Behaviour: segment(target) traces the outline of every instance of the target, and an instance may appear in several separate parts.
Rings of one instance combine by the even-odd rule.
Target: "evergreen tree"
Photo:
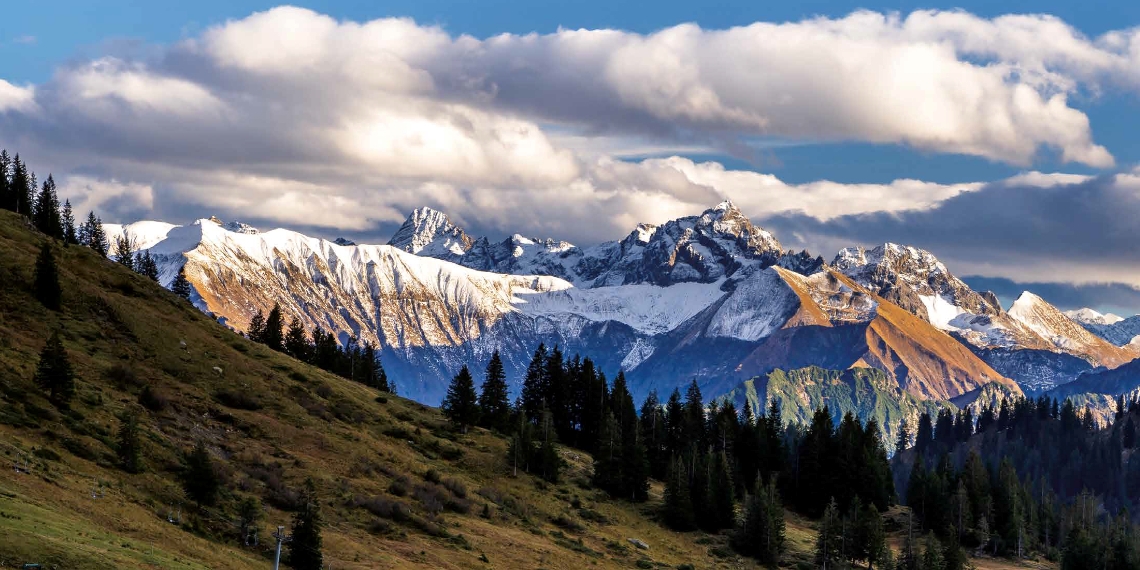
[[[191,294],[191,286],[185,275],[185,264],[184,266],[180,267],[175,279],[171,285],[171,291],[178,296],[186,300],[190,300]]]
[[[705,408],[701,392],[694,378],[687,391],[685,403],[685,413],[686,417],[685,430],[685,438],[688,444],[703,452],[707,448],[706,433],[706,423]]]
[[[1137,431],[1132,417],[1130,415],[1125,422],[1122,435],[1122,446],[1126,449],[1134,449],[1136,442]]]
[[[755,492],[747,498],[743,517],[733,536],[733,548],[739,552],[757,559],[760,563],[773,567],[777,567],[785,547],[786,540],[784,514],[775,482],[773,479],[766,485],[757,484]]]
[[[933,533],[929,533],[926,538],[922,558],[921,570],[946,570],[945,562],[945,558],[943,553],[944,549],[942,545]]]
[[[134,264],[135,270],[149,279],[157,283],[159,282],[159,270],[156,262],[147,249],[143,251],[136,253],[136,258]]]
[[[594,454],[593,477],[593,485],[607,492],[612,496],[619,497],[623,495],[622,482],[622,435],[621,425],[613,412],[609,411],[603,424],[599,441]]]
[[[823,570],[833,569],[842,567],[844,560],[844,554],[843,550],[845,538],[843,534],[843,523],[836,500],[832,498],[824,511],[819,526],[819,530],[815,550],[815,563]]]
[[[639,429],[640,437],[645,449],[651,477],[660,480],[664,480],[668,470],[667,425],[664,411],[660,404],[656,390],[651,390],[641,406],[639,416]]]
[[[198,440],[193,450],[185,456],[182,474],[183,488],[189,498],[200,506],[211,506],[215,504],[221,484],[220,478],[211,456],[203,440]]]
[[[60,214],[60,221],[62,226],[63,238],[64,245],[78,245],[79,243],[76,227],[76,224],[73,210],[69,200],[66,200]]]
[[[132,270],[137,270],[135,264],[134,252],[137,248],[137,243],[133,236],[124,228],[122,233],[114,239],[114,260],[121,265]]]
[[[707,506],[710,512],[710,530],[717,530],[733,527],[735,515],[733,491],[734,487],[729,470],[728,461],[724,450],[713,454],[710,466],[711,470],[709,498],[710,502]]]
[[[32,196],[36,187],[34,174],[29,172],[17,153],[12,162],[12,173],[9,182],[9,204],[5,207],[22,215],[31,217],[33,203]]]
[[[41,232],[50,237],[63,240],[64,232],[60,217],[60,206],[56,193],[56,186],[53,178],[50,174],[43,184],[42,189],[37,198],[31,217],[34,225]]]
[[[465,433],[469,426],[477,424],[479,417],[479,407],[472,377],[466,364],[453,379],[441,406],[441,410],[448,419]]]
[[[142,453],[137,416],[133,413],[127,412],[122,419],[117,438],[116,450],[120,468],[129,473],[139,473],[143,471],[142,458]]]
[[[622,496],[636,502],[645,501],[648,497],[649,481],[649,468],[645,448],[640,439],[639,421],[633,399],[629,391],[623,372],[619,371],[615,379],[611,395],[613,409],[620,427],[620,460],[620,482],[616,490],[618,496]]]
[[[265,328],[265,318],[260,308],[255,315],[251,319],[248,329],[247,337],[252,341],[264,344]],[[317,336],[318,331],[314,331],[314,336]]]
[[[61,304],[62,290],[59,282],[58,267],[50,243],[45,241],[41,246],[39,255],[36,262],[34,274],[34,296],[46,308],[56,311],[60,310]]]
[[[539,435],[543,438],[538,451],[537,462],[540,476],[549,483],[558,483],[562,468],[562,460],[556,449],[557,432],[554,425],[553,415],[549,410],[544,408],[541,414]]]
[[[907,421],[904,417],[900,422],[895,447],[895,454],[898,455],[904,452],[910,445],[910,441],[909,426]]]
[[[859,509],[852,508],[857,514],[852,540],[851,557],[854,559],[867,561],[868,570],[872,570],[877,562],[881,562],[887,546],[882,517],[879,511],[872,502]]]
[[[309,361],[310,344],[308,335],[299,319],[294,317],[291,320],[283,341],[283,347],[285,352],[292,357],[303,362]]]
[[[11,210],[15,209],[11,205],[13,202],[9,181],[11,176],[11,170],[12,162],[7,150],[0,149],[0,208]]]
[[[511,466],[513,476],[517,476],[519,469],[529,473],[530,461],[533,455],[533,424],[528,420],[526,411],[520,407],[517,411],[516,416],[517,424],[508,447],[508,460]]]
[[[687,470],[680,457],[674,456],[672,460],[664,491],[662,516],[665,524],[674,530],[681,531],[687,531],[695,528],[694,510],[690,495],[690,489]]]
[[[924,412],[920,415],[917,433],[915,439],[914,446],[917,452],[922,453],[934,442],[934,430],[931,418],[928,412]]]
[[[265,320],[265,326],[261,342],[273,350],[281,352],[283,349],[283,332],[284,322],[281,310],[279,304],[275,303]]]
[[[95,216],[94,212],[89,212],[89,216],[80,231],[79,239],[82,244],[95,250],[102,257],[108,256],[110,245],[108,239],[102,225],[101,219]]]
[[[511,410],[508,395],[505,370],[498,350],[495,350],[487,366],[479,398],[480,420],[480,425],[487,428],[503,432],[509,429]]]
[[[321,533],[323,523],[320,513],[319,504],[313,479],[306,479],[302,495],[302,506],[294,516],[292,524],[289,546],[289,565],[296,570],[323,570],[322,540]]]
[[[56,406],[60,408],[67,408],[75,390],[73,373],[69,358],[60,337],[59,331],[54,331],[41,352],[34,379],[37,385],[49,393],[49,400]]]
[[[540,418],[541,411],[545,406],[545,399],[548,392],[547,386],[546,365],[548,354],[545,345],[540,343],[533,356],[525,375],[520,398],[522,406],[527,412],[531,421],[537,424]]]
[[[361,352],[361,357],[362,367],[364,371],[360,381],[365,384],[374,388],[382,392],[391,392],[391,388],[384,368],[374,346],[369,342],[365,340]]]

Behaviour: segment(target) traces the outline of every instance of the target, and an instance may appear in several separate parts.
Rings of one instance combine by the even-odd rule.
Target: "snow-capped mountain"
[[[1065,312],[1066,315],[1092,333],[1117,346],[1140,344],[1140,315],[1123,318],[1113,314],[1103,314],[1088,308]]]
[[[692,282],[709,283],[745,274],[775,264],[782,255],[781,246],[773,235],[751,223],[734,204],[726,201],[700,215],[681,218],[658,226],[641,224],[624,239],[582,248],[561,240],[529,238],[516,234],[502,241],[493,242],[487,238],[472,239],[442,213],[426,208],[415,210],[388,244],[419,255],[452,261],[469,268],[492,272],[557,276],[581,287],[594,287],[637,284],[669,285]]]
[[[386,368],[405,394],[429,403],[440,401],[450,377],[463,363],[481,368],[494,350],[502,351],[510,377],[518,380],[538,342],[589,355],[605,370],[624,369],[634,392],[668,391],[695,378],[709,394],[725,393],[743,381],[772,371],[815,365],[835,370],[857,367],[879,368],[897,388],[921,399],[960,399],[996,383],[1007,393],[1021,392],[1011,378],[1036,391],[1070,379],[1094,365],[1114,366],[1127,360],[1127,351],[1102,340],[1040,299],[1025,296],[1005,312],[993,294],[972,291],[929,252],[890,243],[873,249],[845,248],[829,266],[822,258],[782,251],[777,238],[749,221],[732,203],[725,202],[700,214],[656,225],[640,225],[622,240],[582,247],[553,239],[528,239],[517,234],[500,241],[472,237],[440,212],[425,208],[414,211],[388,245],[358,245],[342,240],[332,242],[281,229],[264,232],[214,219],[183,226],[149,222],[106,227],[110,235],[127,230],[158,259],[164,283],[169,283],[182,265],[195,290],[194,302],[241,332],[254,314],[280,302],[287,318],[297,318],[307,327],[335,331],[343,341],[352,335],[381,346]]]
[[[888,243],[871,249],[849,248],[842,250],[831,265],[858,283],[963,341],[984,360],[1005,376],[1015,379],[1028,390],[1041,391],[1070,380],[1082,371],[1098,366],[1116,366],[1139,355],[1135,350],[1118,348],[1083,330],[1071,319],[1039,297],[1027,293],[1006,312],[993,293],[975,291],[955,276],[931,253],[917,248]]]

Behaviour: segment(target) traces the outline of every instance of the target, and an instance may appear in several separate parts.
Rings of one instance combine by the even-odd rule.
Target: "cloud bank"
[[[1081,182],[1035,174],[1039,179],[950,185],[900,179],[888,184],[785,183],[774,176],[679,157],[620,160],[645,147],[662,156],[692,148],[749,159],[761,141],[820,142],[851,141],[903,145],[935,153],[960,153],[1027,167],[1044,152],[1079,165],[1113,167],[1114,156],[1094,140],[1088,117],[1069,101],[1093,99],[1108,90],[1140,91],[1140,31],[1131,28],[1090,38],[1051,16],[1005,16],[987,20],[964,12],[918,11],[905,16],[861,11],[847,16],[709,30],[685,23],[646,35],[616,30],[560,30],[554,33],[476,38],[398,18],[348,22],[296,7],[281,7],[210,27],[199,35],[167,46],[148,46],[139,57],[109,56],[67,64],[41,85],[17,86],[0,79],[0,142],[56,172],[64,194],[115,219],[145,215],[170,219],[210,213],[277,224],[367,232],[402,219],[409,209],[427,204],[444,210],[475,231],[524,231],[586,243],[621,237],[635,224],[695,213],[728,196],[751,215],[771,221],[782,240],[829,253],[845,240],[926,242],[967,261],[966,247],[992,252],[969,266],[984,275],[1026,258],[1022,276],[1045,277],[1048,254],[1073,257],[1067,268],[1097,266],[1096,277],[1140,279],[1132,265],[1108,270],[1137,228],[1070,196],[1085,196],[1103,208],[1133,207],[1132,183],[1120,177]],[[1090,227],[1109,228],[1104,253],[1089,255],[1074,244],[1094,245],[1078,234]],[[1056,216],[1066,208],[1090,220],[1099,214],[1116,221],[1077,227]]]

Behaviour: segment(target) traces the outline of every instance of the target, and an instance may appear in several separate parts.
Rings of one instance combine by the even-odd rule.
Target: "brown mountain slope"
[[[907,392],[919,398],[945,400],[976,389],[991,382],[998,382],[1019,391],[1015,383],[995,371],[954,338],[925,321],[861,287],[846,276],[836,272],[826,272],[804,279],[794,275],[785,276],[786,283],[797,291],[802,302],[811,301],[810,309],[801,308],[796,315],[828,313],[832,323],[804,325],[790,320],[782,330],[770,337],[745,358],[741,371],[745,374],[763,374],[775,368],[796,368],[810,364],[831,368],[866,366],[883,370]]]

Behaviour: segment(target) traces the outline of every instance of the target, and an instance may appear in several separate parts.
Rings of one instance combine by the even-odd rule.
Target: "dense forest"
[[[1062,568],[1140,568],[1140,539],[1133,524],[1140,497],[1140,458],[1134,452],[1140,404],[1119,399],[1113,423],[1099,429],[1090,412],[1078,412],[1071,402],[1044,398],[1004,400],[998,409],[986,406],[975,421],[966,411],[955,417],[942,412],[933,423],[927,415],[920,422],[913,447],[898,452],[893,465],[901,496],[914,512],[916,526],[969,548],[998,555],[1022,557],[1035,552],[1062,563]]]

